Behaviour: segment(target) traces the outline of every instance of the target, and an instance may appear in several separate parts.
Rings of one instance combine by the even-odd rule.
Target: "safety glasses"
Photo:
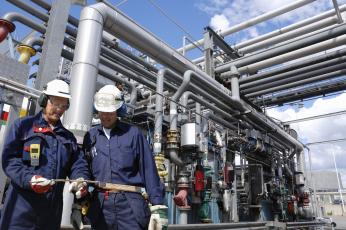
[[[68,104],[70,103],[65,104],[61,104],[58,102],[53,98],[49,97],[49,100],[52,105],[57,108],[64,110],[68,110],[70,105]]]

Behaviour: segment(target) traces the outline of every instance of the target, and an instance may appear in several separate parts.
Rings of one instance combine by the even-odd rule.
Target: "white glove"
[[[84,179],[85,178],[78,178],[76,181],[72,182],[69,186],[69,192],[75,193],[76,198],[79,199],[87,195],[87,184]]]
[[[166,230],[168,226],[168,222],[167,213],[168,207],[164,205],[155,205],[151,207],[150,206],[151,214],[150,221],[149,223],[148,230]]]
[[[55,184],[55,182],[54,180],[50,180],[41,176],[42,175],[35,175],[31,178],[30,183],[32,190],[36,192],[37,193],[46,193],[51,187],[51,186]]]

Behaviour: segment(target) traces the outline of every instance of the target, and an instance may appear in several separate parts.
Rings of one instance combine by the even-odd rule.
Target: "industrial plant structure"
[[[346,5],[340,6],[333,0],[334,9],[285,27],[232,46],[225,42],[224,37],[308,4],[315,0],[298,0],[218,33],[209,27],[205,27],[203,39],[195,42],[204,50],[204,56],[195,60],[189,60],[184,54],[195,47],[192,43],[177,50],[171,47],[106,1],[84,6],[79,19],[70,15],[71,0],[55,0],[50,3],[44,0],[6,0],[32,15],[29,17],[16,12],[9,12],[0,18],[0,43],[7,38],[20,54],[19,61],[0,54],[0,85],[2,89],[2,126],[0,132],[2,142],[8,126],[14,119],[31,114],[37,109],[35,103],[44,85],[51,80],[58,77],[70,82],[72,98],[69,109],[63,119],[64,126],[74,133],[78,141],[82,141],[84,135],[96,121],[93,117],[93,96],[96,90],[107,83],[123,85],[128,111],[124,121],[138,125],[147,136],[153,152],[159,174],[166,188],[166,197],[169,213],[169,229],[278,229],[315,228],[328,225],[318,219],[311,188],[307,187],[304,163],[304,146],[298,139],[297,132],[289,127],[271,119],[263,112],[264,108],[328,94],[346,89],[346,69],[345,58],[346,26],[341,15],[346,9]],[[19,22],[42,35],[32,36],[19,45],[10,36]],[[31,74],[35,79],[34,89],[26,85],[30,67],[27,63],[37,52],[41,52],[37,74]],[[125,43],[149,58],[144,59],[120,45],[120,41]],[[4,196],[6,177],[0,172],[0,199]],[[69,226],[69,214],[65,208],[62,226]],[[66,199],[65,207],[72,204]],[[293,61],[304,56],[302,61]]]

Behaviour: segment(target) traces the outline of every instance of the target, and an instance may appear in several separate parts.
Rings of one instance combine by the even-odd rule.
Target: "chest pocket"
[[[118,156],[119,166],[121,168],[132,168],[135,166],[135,162],[136,156],[135,150],[133,146],[125,145],[118,145],[117,148],[118,151],[116,155]]]
[[[22,141],[24,142],[23,147],[22,159],[25,164],[33,166],[37,166],[47,164],[47,157],[45,154],[45,148],[47,148],[47,143],[43,134],[34,134],[26,138]]]

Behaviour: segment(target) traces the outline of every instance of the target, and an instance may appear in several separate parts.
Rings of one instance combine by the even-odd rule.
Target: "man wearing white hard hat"
[[[89,211],[90,218],[93,229],[129,229],[133,230],[140,229],[147,229],[150,221],[161,229],[167,225],[167,208],[164,204],[164,186],[160,181],[151,150],[144,136],[139,128],[125,123],[119,120],[117,113],[124,103],[121,92],[115,85],[106,85],[97,92],[94,97],[94,107],[98,112],[101,124],[92,128],[85,136],[83,144],[89,163],[93,180],[105,182],[119,189],[98,189],[94,192]],[[141,192],[145,188],[151,204],[152,216],[147,202],[143,197]]]
[[[7,193],[5,203],[2,209],[0,223],[0,230],[50,229],[55,230],[60,229],[63,203],[62,197],[63,193],[64,183],[55,183],[54,179],[64,179],[68,176],[70,179],[89,178],[88,165],[83,153],[77,145],[76,140],[72,133],[63,127],[60,118],[69,107],[69,100],[71,98],[68,84],[60,79],[48,82],[38,101],[39,105],[42,107],[42,111],[33,116],[18,119],[12,125],[6,138],[2,156],[2,166],[6,175],[10,178],[11,182]],[[75,192],[78,198],[86,194],[86,186],[82,181],[74,183],[71,190]]]

